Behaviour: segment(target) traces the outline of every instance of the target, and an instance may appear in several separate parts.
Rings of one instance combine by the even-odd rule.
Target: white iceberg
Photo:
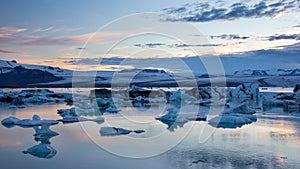
[[[250,83],[244,83],[246,84],[242,84],[238,86],[230,91],[229,90],[228,96],[234,98],[241,98],[256,99],[258,97],[259,93],[259,86],[258,84]]]
[[[257,118],[255,115],[247,114],[223,114],[219,116],[211,119],[207,122],[212,126],[218,128],[238,128],[244,126],[242,125],[250,124],[254,122],[256,122]]]

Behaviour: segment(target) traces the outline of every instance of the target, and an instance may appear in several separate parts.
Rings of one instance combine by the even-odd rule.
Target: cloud
[[[90,34],[83,34],[81,35],[70,36],[54,37],[49,37],[31,36],[27,36],[19,39],[15,39],[14,42],[15,42],[22,45],[35,46],[42,46],[61,45],[66,45],[77,44],[81,44],[87,41],[87,39],[92,35]]]
[[[134,44],[134,46],[138,47],[142,47],[142,48],[146,47],[153,48],[161,46],[165,46],[167,44],[161,43],[149,43],[145,44]]]
[[[221,44],[172,44],[156,43],[148,43],[146,44],[134,44],[134,46],[143,48],[147,47],[150,48],[154,48],[164,46],[171,48],[178,47],[176,48],[189,47],[214,47],[223,45]]]
[[[256,4],[249,5],[241,2],[235,3],[228,7],[222,7],[216,8],[212,6],[208,3],[197,2],[192,4],[185,4],[184,6],[177,8],[170,8],[164,9],[165,13],[171,15],[163,20],[175,22],[177,21],[194,22],[207,22],[217,20],[234,20],[242,18],[254,18],[269,17],[273,17],[283,12],[286,12],[298,7],[297,4],[299,0],[292,0],[290,1],[286,0],[282,0],[275,3],[266,3],[266,1],[262,1]]]
[[[9,54],[15,54],[22,55],[26,55],[26,53],[25,52],[21,52],[15,51],[4,49],[0,49],[0,53]]]
[[[175,44],[172,46],[176,47],[180,47],[178,48],[183,47],[211,47],[222,46],[222,44]]]
[[[275,35],[267,37],[267,38],[269,41],[282,40],[300,40],[300,34],[293,34],[289,35],[285,34],[280,34],[282,35]]]
[[[35,35],[29,32],[25,34],[21,34],[17,36],[13,35],[12,33],[10,34],[7,33],[2,35],[2,36],[6,38],[1,40],[1,30],[0,28],[0,42],[3,43],[7,43],[20,45],[25,46],[47,46],[68,45],[81,45],[88,41],[89,39],[89,43],[94,44],[104,44],[109,43],[114,39],[122,37],[129,33],[127,32],[107,32],[89,33],[76,35],[62,36],[51,36]],[[13,29],[15,30],[10,30],[10,32],[21,32],[26,30],[24,29]],[[7,30],[4,31],[8,32]]]
[[[20,33],[25,31],[27,30],[23,28],[7,27],[0,27],[0,39],[4,39],[9,38],[18,33]]]
[[[251,38],[248,36],[241,36],[237,34],[224,34],[220,35],[214,35],[210,36],[211,39],[215,39],[216,38],[226,40],[245,40]]]
[[[32,31],[34,33],[50,33],[65,32],[71,32],[76,31],[82,29],[80,28],[56,28],[53,26],[48,26],[50,27],[43,28],[39,28]]]
[[[15,53],[17,52],[6,50],[0,49],[0,53],[5,53],[9,54],[11,53]]]
[[[79,50],[86,50],[88,48],[82,47],[79,47],[75,49]]]
[[[116,57],[113,57],[109,58],[75,58],[69,59],[65,61],[64,62],[64,63],[72,65],[99,65],[97,64],[106,65],[118,65],[125,59],[123,58]]]

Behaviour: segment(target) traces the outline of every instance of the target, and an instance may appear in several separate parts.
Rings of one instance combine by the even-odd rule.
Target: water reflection
[[[169,104],[166,108],[166,114],[160,117],[156,118],[156,120],[158,120],[167,125],[167,129],[172,132],[177,128],[179,127],[183,127],[183,126],[187,121],[188,120],[179,117],[179,113],[181,106],[180,104]]]
[[[33,128],[35,132],[35,133],[33,136],[35,141],[39,143],[39,144],[36,145],[31,147],[26,150],[23,151],[24,154],[29,154],[36,157],[40,158],[49,159],[53,157],[57,154],[57,152],[51,145],[50,139],[55,136],[60,135],[56,132],[51,130],[49,124],[43,124],[42,126],[38,126],[26,127],[21,126],[19,127],[26,128]],[[11,128],[15,126],[16,125],[9,124],[11,125],[2,125],[8,128]]]

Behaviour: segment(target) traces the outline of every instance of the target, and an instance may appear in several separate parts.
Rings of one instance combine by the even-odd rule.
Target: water
[[[36,168],[43,169],[54,168],[63,169],[70,168],[74,169],[81,168],[163,168],[229,168],[300,168],[300,159],[298,158],[300,154],[300,115],[283,113],[281,108],[277,108],[271,109],[266,112],[260,112],[256,114],[258,118],[257,122],[235,129],[224,129],[220,128],[216,129],[208,125],[207,122],[200,121],[190,121],[172,130],[167,130],[167,125],[159,121],[155,120],[155,117],[160,116],[165,105],[161,104],[150,108],[140,109],[129,107],[123,107],[119,114],[108,114],[104,115],[105,123],[100,124],[93,122],[87,122],[67,124],[60,123],[49,128],[60,134],[49,139],[51,147],[56,150],[56,154],[51,158],[47,159],[38,157],[28,154],[23,154],[22,151],[41,143],[34,140],[34,134],[35,132],[33,128],[23,128],[16,126],[9,129],[0,124],[0,154],[1,168]],[[44,105],[28,106],[23,109],[8,109],[8,105],[1,105],[0,110],[0,120],[11,115],[21,118],[30,118],[35,114],[40,115],[42,119],[60,119],[56,109],[67,108],[71,107],[63,104],[57,104],[55,105]],[[146,132],[142,134],[132,134],[121,136],[100,136],[99,131],[100,128],[108,125],[130,129],[142,129]],[[156,152],[165,148],[171,148],[161,154],[146,158],[139,159],[123,157],[119,155],[134,154],[144,154]],[[202,130],[207,131],[214,131],[210,137],[203,143],[198,142]],[[130,139],[154,138],[163,135],[159,140],[151,140],[154,142],[130,142]],[[189,111],[195,110],[195,105],[186,105],[185,112],[190,113]],[[171,140],[179,136],[184,136],[182,141],[180,138],[176,144]],[[170,143],[172,146],[168,147]]]

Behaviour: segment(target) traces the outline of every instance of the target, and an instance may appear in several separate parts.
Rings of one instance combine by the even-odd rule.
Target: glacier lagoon
[[[92,168],[115,168],[119,167],[126,168],[299,168],[300,164],[299,156],[300,152],[300,113],[283,113],[282,108],[272,107],[256,113],[257,120],[253,123],[234,128],[218,128],[208,125],[208,121],[188,121],[175,125],[168,126],[168,124],[155,118],[162,115],[161,109],[165,104],[160,103],[150,109],[146,106],[134,107],[123,107],[118,114],[103,114],[106,124],[92,121],[65,124],[61,123],[48,127],[40,127],[0,126],[1,144],[0,151],[1,167],[6,168],[81,168],[87,167]],[[61,103],[57,104],[30,105],[23,108],[10,109],[8,105],[2,104],[0,110],[0,120],[12,115],[20,119],[31,118],[34,114],[38,115],[43,119],[58,119],[62,118],[57,114],[57,109],[67,109],[72,107]],[[170,139],[177,135],[185,136],[175,144],[171,141],[168,142],[174,144],[162,152],[147,158],[131,158],[125,157],[127,152],[135,153],[140,152],[145,153],[149,152],[149,145],[142,142],[138,145],[127,140],[127,138],[149,138],[163,134]],[[131,133],[127,135],[101,136],[98,130],[108,124],[115,127],[144,130],[144,134]],[[187,105],[183,111],[195,110],[208,111],[206,106]],[[214,131],[204,140],[199,140],[204,131]],[[165,142],[161,142],[161,144],[157,143],[153,149],[163,149]],[[78,90],[77,93],[87,93],[83,90]],[[56,89],[63,91],[70,89]]]

